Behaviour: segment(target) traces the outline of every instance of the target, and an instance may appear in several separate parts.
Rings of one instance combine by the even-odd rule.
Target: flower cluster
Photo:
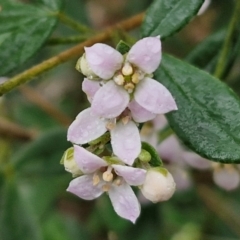
[[[154,202],[169,200],[175,190],[175,183],[170,173],[160,165],[152,167],[150,163],[151,153],[143,154],[141,141],[139,129],[139,124],[153,119],[159,114],[163,114],[177,109],[176,103],[170,92],[161,84],[152,78],[154,72],[159,66],[161,59],[161,42],[159,37],[147,37],[136,42],[128,52],[123,55],[115,49],[107,45],[99,43],[85,49],[85,53],[78,61],[76,67],[85,77],[81,88],[86,94],[91,106],[79,113],[75,120],[68,129],[68,140],[73,143],[74,147],[68,150],[64,156],[64,163],[66,170],[70,171],[76,179],[72,180],[67,190],[84,199],[91,200],[100,196],[103,192],[107,192],[115,210],[118,215],[133,222],[137,219],[140,213],[140,206],[131,186],[138,186],[146,198]]]

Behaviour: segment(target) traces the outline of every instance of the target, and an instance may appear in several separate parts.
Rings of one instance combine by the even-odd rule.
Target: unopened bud
[[[83,53],[82,57],[79,58],[76,64],[76,69],[91,80],[95,78],[97,78],[97,76],[91,69],[86,59],[85,53],[84,55]]]
[[[240,182],[240,178],[238,170],[234,168],[234,167],[230,165],[233,168],[225,167],[221,167],[214,169],[213,174],[213,179],[216,184],[217,185],[222,188],[228,191],[234,190],[235,189],[239,186]]]
[[[82,173],[77,164],[75,160],[73,155],[74,149],[73,147],[70,148],[65,151],[65,152],[61,161],[64,165],[66,171],[70,172],[74,176],[78,176],[82,174]]]
[[[151,160],[151,156],[149,152],[144,149],[142,149],[138,157],[140,160],[140,161],[145,162],[149,162]]]
[[[174,180],[171,174],[164,168],[153,168],[147,171],[147,172],[145,181],[141,189],[142,193],[145,197],[146,198],[151,201],[154,202],[166,201],[166,200],[170,199],[175,191],[176,185]]]

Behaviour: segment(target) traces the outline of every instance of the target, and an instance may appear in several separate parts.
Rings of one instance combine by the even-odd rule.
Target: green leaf
[[[226,29],[223,29],[211,35],[202,42],[192,51],[190,53],[186,58],[186,62],[187,61],[191,63],[197,67],[208,70],[210,72],[214,70],[214,68],[213,68],[216,64],[218,56],[219,51],[223,43],[225,35],[226,35]],[[212,65],[211,62],[215,62]],[[213,65],[215,65],[213,67],[209,67]]]
[[[208,159],[224,163],[240,163],[240,124],[239,120],[240,116],[240,103],[239,99],[229,87],[217,79],[207,73],[196,68],[188,64],[169,56],[165,55],[160,68],[156,72],[155,79],[161,79],[161,81],[170,91],[176,100],[178,110],[167,114],[170,125],[183,142],[193,150]]]
[[[148,143],[146,142],[142,142],[142,149],[143,149],[150,153],[151,157],[151,161],[150,159],[149,164],[153,167],[158,167],[163,165],[162,161],[158,153],[155,148]]]
[[[12,158],[13,165],[19,174],[28,174],[32,175],[37,174],[44,174],[63,173],[64,169],[62,165],[58,162],[61,160],[62,155],[66,149],[72,145],[66,140],[66,130],[61,128],[56,128],[58,129],[53,129],[47,132],[41,136],[36,140],[20,150],[16,152]]]
[[[25,199],[23,194],[21,194],[12,178],[11,181],[7,182],[2,195],[1,196],[1,202],[0,225],[0,239],[5,240],[14,240],[18,239],[31,240],[43,240],[43,237],[41,231],[37,222],[30,210],[28,205],[25,203]]]
[[[147,11],[145,19],[142,26],[142,37],[152,36],[156,36],[160,35],[162,40],[163,39],[169,36],[183,28],[197,13],[204,1],[205,0],[155,0],[151,5]]]
[[[61,4],[61,0],[53,0],[49,1],[45,0],[41,0],[42,4],[34,5],[25,4],[19,3],[13,3],[4,0],[1,4],[2,10],[0,14],[0,77],[8,73],[16,68],[23,63],[28,59],[37,51],[38,51],[43,44],[47,39],[53,30],[56,24],[57,20],[57,15],[56,15],[59,10]]]
[[[123,55],[129,52],[130,48],[130,46],[128,44],[121,40],[117,45],[116,48],[117,52],[118,51]]]

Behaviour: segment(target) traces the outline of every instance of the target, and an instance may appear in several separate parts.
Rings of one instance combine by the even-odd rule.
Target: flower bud
[[[235,189],[239,186],[240,182],[240,178],[238,170],[233,167],[234,166],[230,166],[228,167],[219,167],[214,169],[213,174],[213,181],[220,187],[228,191],[234,190]]]
[[[82,57],[79,58],[76,64],[76,69],[84,75],[91,80],[95,78],[97,78],[97,76],[91,69],[86,59],[85,53],[84,55],[83,53]]]
[[[66,171],[71,172],[74,177],[77,176],[81,175],[82,173],[77,164],[75,160],[74,161],[74,157],[73,153],[74,151],[73,147],[70,148],[65,151],[65,152],[61,161],[64,165]]]
[[[141,190],[144,197],[153,202],[157,202],[164,201],[170,199],[175,191],[176,185],[174,180],[171,174],[164,168],[151,168],[151,169],[147,171],[146,178]]]
[[[138,157],[140,161],[145,162],[149,162],[151,160],[151,156],[149,152],[144,149],[142,149]]]

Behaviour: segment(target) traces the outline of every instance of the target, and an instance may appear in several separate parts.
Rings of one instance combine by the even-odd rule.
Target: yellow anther
[[[110,189],[110,185],[106,184],[102,186],[102,190],[105,192],[108,192]]]
[[[114,122],[112,121],[110,121],[106,124],[106,128],[109,130],[113,130],[115,128],[116,124],[115,120]]]
[[[115,84],[116,83],[118,85],[123,85],[125,81],[123,75],[121,74],[117,75],[114,77]]]
[[[115,185],[120,186],[122,183],[122,179],[118,178],[114,181],[114,183]]]
[[[121,120],[124,125],[126,125],[130,120],[130,116],[126,116],[121,119]]]
[[[94,174],[93,177],[93,186],[99,185],[97,184],[100,182],[100,178],[99,178],[98,174]]]
[[[102,176],[104,181],[109,182],[113,180],[113,174],[111,172],[105,171],[107,172],[104,172]]]
[[[128,83],[123,87],[127,90],[131,90],[129,89],[133,90],[135,86],[133,83]]]
[[[135,84],[139,83],[139,74],[135,72],[132,76],[132,82]]]
[[[122,74],[126,76],[131,75],[133,73],[133,69],[131,65],[129,63],[125,63],[122,69]]]

